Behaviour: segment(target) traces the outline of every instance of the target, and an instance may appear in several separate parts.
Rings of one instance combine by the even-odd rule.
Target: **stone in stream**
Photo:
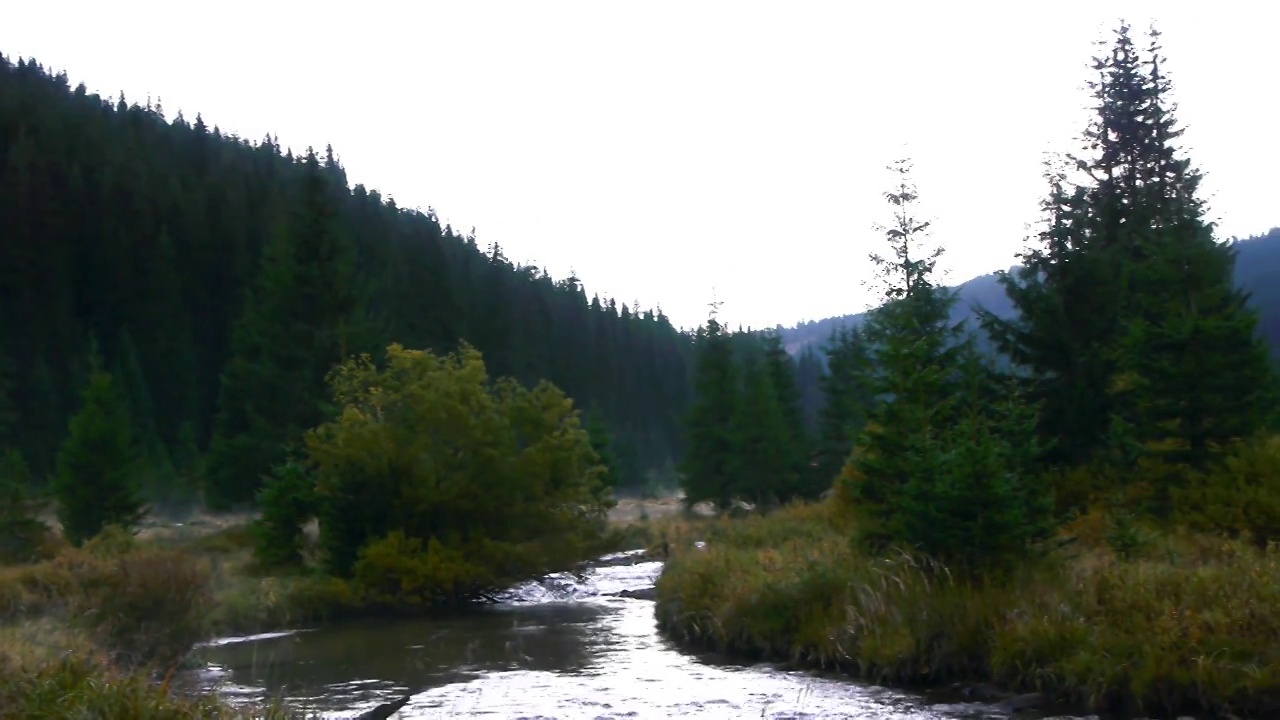
[[[653,587],[623,590],[615,593],[608,593],[612,596],[645,600],[655,600],[656,596],[656,589]]]
[[[1037,709],[1043,706],[1045,701],[1044,696],[1039,693],[1029,693],[1012,697],[998,703],[996,707],[1004,712],[1015,713]]]

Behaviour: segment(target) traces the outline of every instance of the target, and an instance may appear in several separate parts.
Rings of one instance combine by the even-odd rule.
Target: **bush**
[[[371,542],[362,549],[354,570],[353,582],[362,603],[375,607],[398,609],[447,604],[474,597],[475,593],[493,589],[496,582],[495,574],[468,561],[469,554],[447,547],[433,537],[425,544],[418,538],[406,537],[403,532],[395,531],[384,538]]]
[[[604,470],[569,398],[547,382],[528,390],[511,380],[490,381],[479,353],[467,346],[458,354],[441,357],[392,345],[383,369],[366,357],[346,363],[331,376],[335,398],[341,408],[340,416],[306,434],[307,461],[314,474],[322,544],[331,573],[351,578],[364,550],[366,572],[373,563],[431,598],[462,595],[457,584],[504,584],[578,562],[598,544],[610,498],[599,481]],[[430,581],[452,582],[454,587],[418,587],[417,572]],[[454,552],[463,552],[470,567],[453,574]],[[368,548],[398,531],[406,540],[376,546],[371,560]]]
[[[1237,444],[1216,464],[1206,471],[1192,475],[1185,488],[1175,490],[1174,496],[1180,522],[1193,528],[1226,534],[1233,537],[1246,535],[1263,548],[1272,542],[1280,542],[1280,436],[1268,436]]]
[[[15,569],[3,584],[6,590],[0,594],[0,618],[58,617],[85,630],[120,663],[126,666],[156,665],[169,666],[181,659],[193,645],[204,637],[206,616],[212,601],[212,578],[205,564],[182,551],[133,548],[121,538],[133,539],[125,532],[111,532],[80,549],[68,548],[51,561]]]

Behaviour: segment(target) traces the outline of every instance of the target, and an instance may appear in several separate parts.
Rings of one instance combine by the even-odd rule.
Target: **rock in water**
[[[1029,694],[1018,695],[1007,699],[997,704],[997,708],[1012,714],[1040,708],[1045,704],[1045,700],[1044,696],[1038,693],[1027,693]]]
[[[356,717],[355,720],[387,720],[395,713],[407,704],[412,695],[407,695],[397,700],[389,703],[381,704],[366,712]]]

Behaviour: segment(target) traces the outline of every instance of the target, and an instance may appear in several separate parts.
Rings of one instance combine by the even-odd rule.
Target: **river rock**
[[[656,600],[656,587],[648,587],[632,590],[623,590],[616,593],[611,593],[613,596],[645,600]]]
[[[1045,699],[1043,695],[1039,693],[1029,693],[1012,697],[1002,701],[997,704],[997,708],[1005,712],[1012,713],[1016,713],[1041,708],[1045,703]]]
[[[387,720],[407,704],[412,696],[406,695],[395,701],[381,704],[370,710],[363,713],[355,718],[355,720]]]
[[[981,702],[994,702],[1009,697],[1009,693],[1003,691],[994,685],[987,683],[981,683],[975,685],[964,687],[960,694],[967,700]]]

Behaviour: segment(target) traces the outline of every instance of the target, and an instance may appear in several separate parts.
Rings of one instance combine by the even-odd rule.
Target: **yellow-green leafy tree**
[[[441,604],[477,597],[512,582],[582,560],[599,539],[610,497],[601,480],[604,470],[570,398],[548,382],[529,389],[510,379],[490,380],[480,353],[468,345],[446,356],[391,345],[382,364],[365,355],[340,365],[330,377],[337,416],[306,434],[306,454],[314,478],[322,544],[330,573],[350,578],[371,603],[396,605]]]

